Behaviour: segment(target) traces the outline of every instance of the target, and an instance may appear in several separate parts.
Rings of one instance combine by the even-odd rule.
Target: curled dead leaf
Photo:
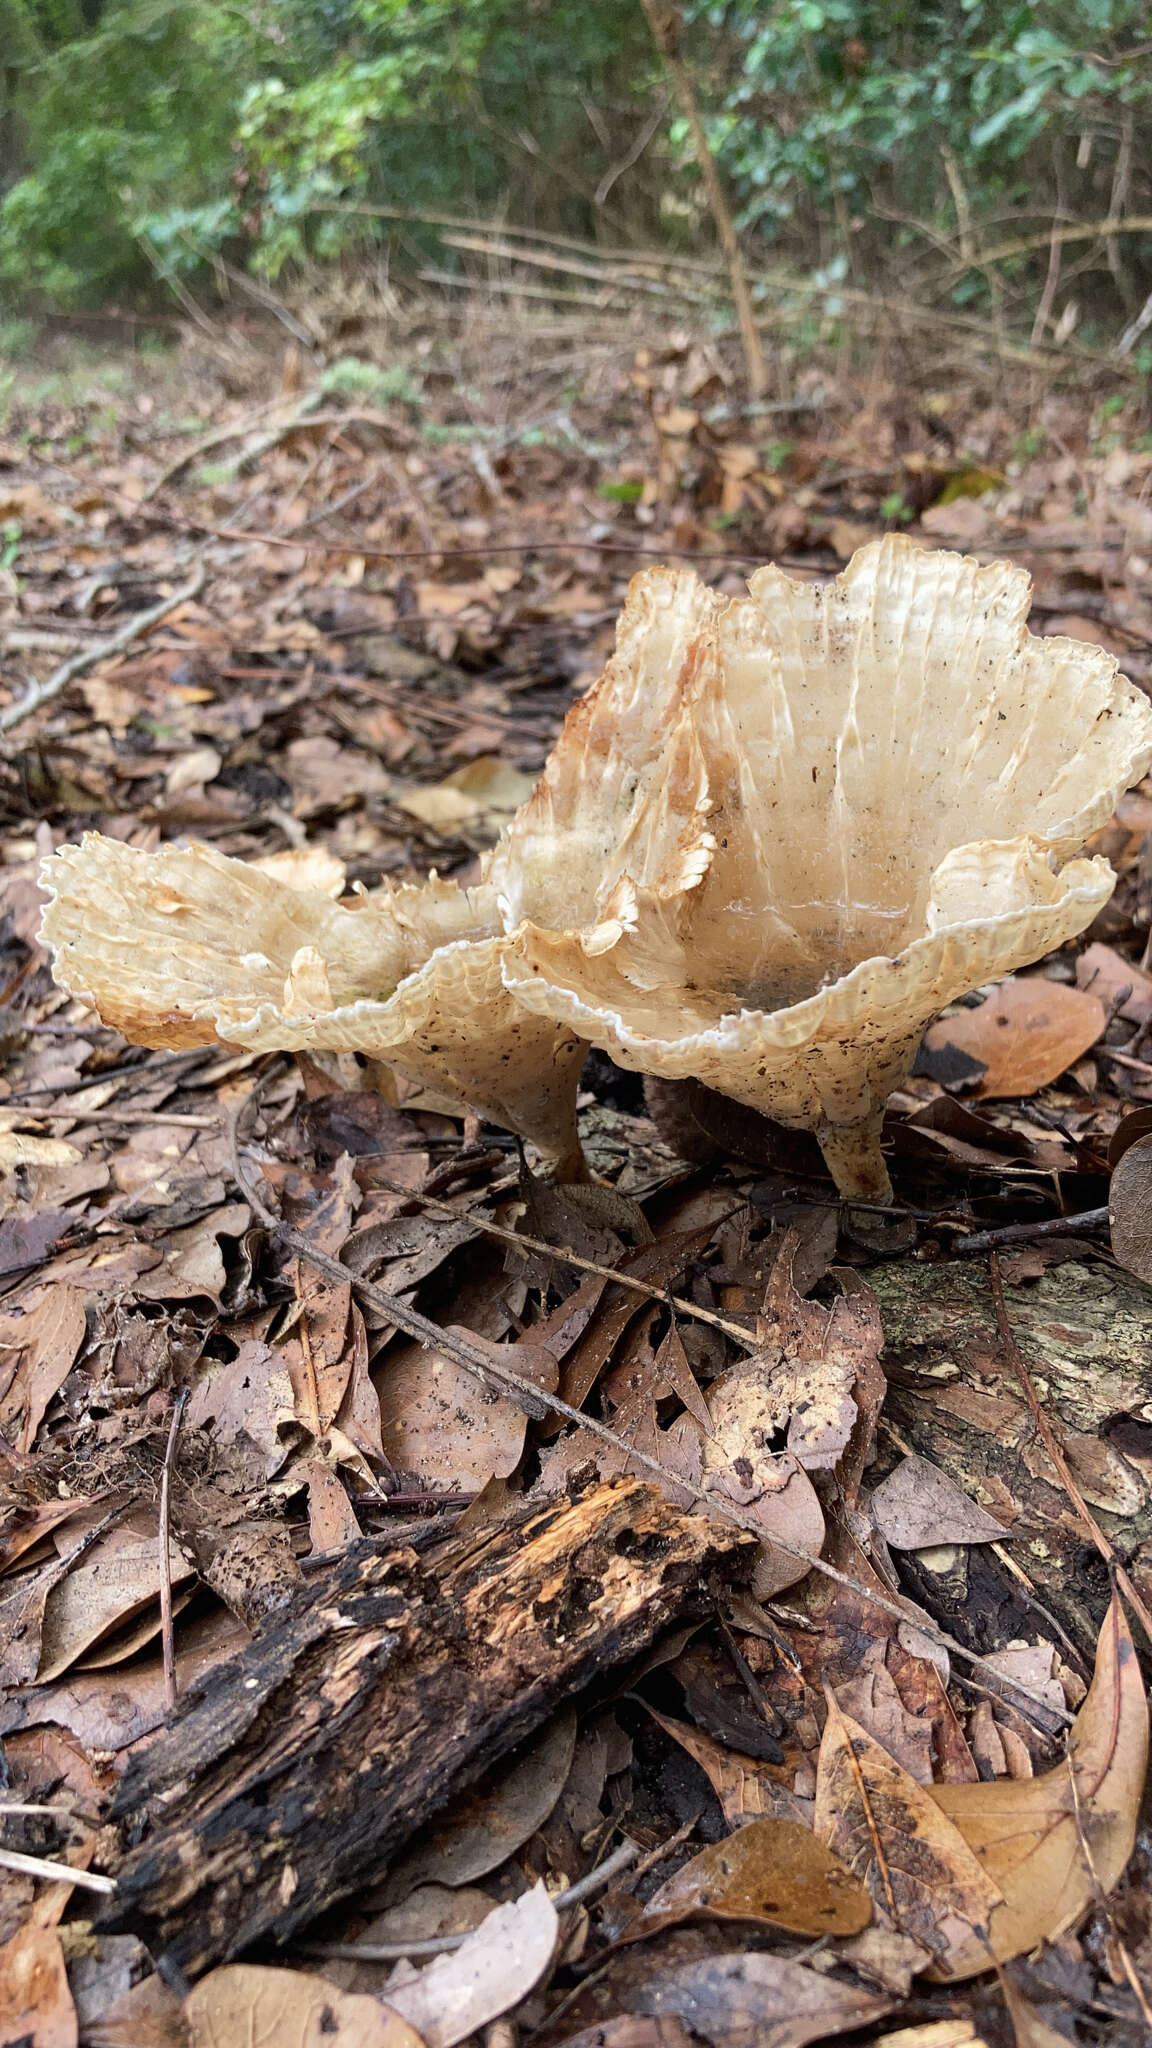
[[[858,1724],[842,1713],[831,1694],[818,1763],[815,1832],[869,1888],[882,1921],[917,1940],[945,1975],[965,1973],[956,1966],[977,1953],[983,1968],[990,1963],[987,1929],[992,1911],[1002,1900],[1001,1892],[959,1830],[945,1818],[930,1789],[922,1786]],[[964,1786],[939,1788],[946,1791],[984,1789]]]
[[[959,1011],[931,1026],[924,1041],[932,1052],[950,1045],[985,1067],[974,1093],[981,1099],[1028,1096],[1059,1078],[1096,1042],[1105,1028],[1106,1012],[1098,997],[1036,975],[1002,983],[978,1008]]]
[[[513,2007],[532,1990],[552,1961],[558,1932],[557,1913],[541,1881],[514,1902],[496,1908],[456,1951],[439,1957],[420,1971],[402,1963],[385,1985],[388,2004],[415,2026],[427,2048],[450,2048]]]
[[[805,1822],[810,1809],[759,1759],[750,1757],[721,1743],[694,1726],[661,1714],[646,1702],[648,1713],[700,1766],[714,1789],[728,1824],[737,1829],[754,1820],[769,1815]]]
[[[373,1997],[341,1991],[324,1978],[290,1970],[237,1963],[213,1970],[195,1986],[184,2004],[192,2048],[246,2048],[257,2042],[277,2043],[277,2048],[423,2048],[420,2035],[404,2020]]]
[[[78,2027],[59,1935],[55,1928],[30,1919],[0,1949],[0,2040],[17,2048],[77,2048]]]
[[[983,1543],[1008,1539],[1013,1533],[980,1508],[938,1467],[916,1454],[910,1454],[877,1486],[872,1496],[872,1511],[877,1528],[888,1543],[902,1551],[937,1545]]]
[[[711,1918],[754,1920],[808,1937],[858,1934],[872,1919],[872,1902],[865,1888],[807,1827],[793,1820],[771,1817],[749,1822],[724,1840],[707,1846],[664,1883],[648,1901],[629,1939],[701,1914]]]
[[[1152,1280],[1152,1134],[1135,1138],[1126,1146],[1114,1168],[1109,1190],[1109,1220],[1112,1249],[1119,1263],[1142,1280]]]
[[[1099,1639],[1093,1682],[1068,1739],[1068,1760],[1036,1778],[973,1784],[940,1784],[930,1794],[971,1848],[1002,1896],[989,1917],[988,1946],[974,1941],[953,1950],[950,1967],[937,1973],[955,1979],[987,1968],[991,1957],[1004,1962],[1045,1940],[1054,1941],[1086,1911],[1099,1889],[1107,1892],[1116,1884],[1132,1852],[1148,1757],[1148,1707],[1135,1650],[1118,1599],[1113,1599]]]
[[[806,2048],[807,2043],[852,2030],[879,2019],[892,2008],[890,2000],[842,1983],[775,1954],[745,1951],[654,1970],[646,1983],[632,1992],[629,2002],[635,2010],[676,2017],[715,2048]]]

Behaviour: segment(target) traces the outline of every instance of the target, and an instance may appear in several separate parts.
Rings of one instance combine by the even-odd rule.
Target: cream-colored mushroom
[[[861,549],[832,585],[804,584],[771,567],[752,577],[749,597],[721,602],[687,576],[648,571],[633,579],[614,663],[569,719],[538,790],[489,867],[513,935],[503,974],[520,1000],[644,1073],[698,1080],[784,1123],[814,1130],[842,1193],[884,1201],[891,1193],[879,1138],[886,1097],[907,1074],[925,1023],[955,997],[1037,959],[1084,928],[1111,894],[1115,879],[1105,860],[1070,858],[1152,760],[1152,709],[1102,648],[1026,632],[1031,580],[1017,567],[922,551],[900,536]],[[577,813],[598,819],[585,841],[558,830],[551,886],[542,887],[534,855],[542,818],[563,828]],[[663,667],[669,594],[684,632]],[[666,684],[642,715],[654,669]],[[614,717],[618,703],[638,705],[640,716]]]
[[[571,713],[539,785],[489,858],[479,889],[437,881],[334,904],[332,867],[278,856],[261,871],[201,847],[149,855],[94,836],[47,861],[44,936],[55,947],[57,977],[131,1037],[156,1046],[223,1040],[256,1048],[354,1049],[373,1055],[532,1137],[568,1176],[581,1171],[573,1102],[586,1040],[645,1073],[698,1080],[783,1122],[814,1130],[843,1193],[883,1200],[891,1193],[879,1141],[885,1100],[906,1074],[925,1023],[953,998],[1036,959],[1086,926],[1115,885],[1106,861],[1070,858],[1152,759],[1152,710],[1101,648],[1028,635],[1029,577],[1012,566],[928,553],[896,537],[861,550],[831,586],[802,585],[774,568],[757,572],[747,598],[724,600],[689,572],[655,569],[634,579],[607,672]]]
[[[565,1026],[523,1008],[502,984],[502,935],[492,889],[465,890],[437,878],[340,903],[331,900],[341,878],[329,864],[283,862],[286,879],[203,846],[146,853],[93,833],[45,860],[41,877],[50,899],[41,925],[58,980],[133,1042],[166,1049],[221,1041],[258,1050],[353,1050],[373,1056],[534,1140],[564,1178],[583,1172],[575,1118],[576,1088],[586,1047]]]

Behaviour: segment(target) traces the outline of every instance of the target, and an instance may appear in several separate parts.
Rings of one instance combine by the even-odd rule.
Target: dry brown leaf
[[[875,1641],[863,1652],[859,1674],[847,1683],[833,1688],[841,1711],[852,1718],[922,1785],[933,1783],[933,1725],[929,1718],[907,1711],[886,1660],[887,1643]]]
[[[1069,1760],[1036,1778],[971,1785],[937,1785],[931,1796],[967,1842],[1003,1896],[991,1915],[989,1938],[992,1955],[1002,1963],[1044,1941],[1055,1941],[1091,1904],[1097,1884],[1106,1892],[1116,1884],[1132,1852],[1147,1763],[1148,1709],[1136,1654],[1119,1602],[1114,1597],[1099,1639],[1094,1680],[1069,1737]],[[966,1976],[988,1967],[989,1950],[973,1941],[955,1951],[947,1976]]]
[[[520,1461],[527,1425],[525,1410],[511,1397],[478,1398],[476,1375],[413,1341],[391,1346],[376,1380],[380,1402],[381,1439],[387,1460],[398,1470],[419,1473],[438,1488],[478,1491],[492,1475],[508,1476]],[[513,1370],[525,1371],[522,1347],[503,1346],[503,1362]],[[473,1332],[468,1334],[473,1345],[479,1341]]]
[[[804,2048],[807,2043],[861,2027],[890,2011],[892,2001],[841,1983],[775,1954],[751,1952],[722,1955],[653,1971],[647,1982],[631,1992],[628,2002],[638,2011],[676,2017],[715,2048]]]
[[[503,1864],[548,1818],[565,1786],[575,1749],[576,1714],[562,1711],[535,1737],[488,1774],[480,1784],[442,1813],[409,1854],[390,1867],[389,1896],[397,1899],[420,1884],[435,1883],[454,1887],[468,1884]]]
[[[106,1504],[108,1496],[78,1496],[63,1500],[50,1500],[28,1508],[14,1508],[9,1514],[0,1536],[0,1572],[7,1570],[13,1563],[54,1531],[97,1504],[97,1499]]]
[[[1152,1104],[1148,1104],[1123,1117],[1112,1134],[1107,1146],[1107,1162],[1114,1171],[1124,1154],[1134,1142],[1152,1132]]]
[[[52,1724],[67,1728],[88,1750],[119,1751],[162,1725],[167,1712],[161,1655],[156,1654],[119,1672],[114,1687],[102,1673],[71,1672],[55,1685],[25,1685],[0,1707],[0,1734]],[[230,1613],[214,1608],[178,1631],[176,1647],[177,1683],[180,1694],[216,1664],[237,1653],[249,1639],[249,1633]]]
[[[1064,1690],[1055,1673],[1057,1654],[1054,1644],[1042,1638],[1034,1644],[1016,1644],[987,1654],[986,1665],[1006,1678],[1013,1684],[1043,1699],[1058,1714],[1067,1706]]]
[[[565,2039],[561,2048],[693,2048],[692,2038],[676,2018],[620,2014],[600,2024],[591,2026]]]
[[[970,2018],[931,2022],[900,2029],[883,2037],[883,2048],[989,2048],[988,2039]]]
[[[0,1173],[14,1172],[17,1168],[76,1165],[82,1156],[76,1148],[65,1140],[25,1133],[8,1128],[0,1128]]]
[[[213,1443],[225,1448],[243,1438],[263,1454],[265,1478],[272,1478],[284,1464],[300,1435],[291,1378],[278,1352],[259,1339],[248,1338],[241,1342],[234,1358],[225,1362],[210,1360],[189,1401],[185,1427],[208,1434]]]
[[[162,1240],[163,1258],[158,1266],[151,1268],[136,1281],[137,1298],[164,1302],[206,1296],[217,1306],[227,1275],[218,1240],[223,1236],[242,1238],[252,1218],[246,1203],[236,1203],[220,1208],[188,1227],[167,1232]]]
[[[181,2000],[155,1974],[140,1980],[96,2018],[89,2020],[84,2027],[83,2048],[190,2048],[189,2033]]]
[[[825,1536],[824,1514],[810,1478],[791,1454],[771,1450],[771,1396],[759,1372],[738,1369],[712,1384],[708,1392],[714,1432],[700,1438],[705,1488],[738,1504],[762,1527],[764,1542],[754,1570],[752,1589],[757,1600],[765,1601],[807,1576],[807,1567],[791,1553],[772,1544],[773,1535],[812,1557],[819,1556]],[[693,1432],[699,1429],[693,1418],[683,1418]]]
[[[730,1749],[694,1727],[661,1714],[645,1702],[648,1712],[661,1728],[697,1762],[710,1781],[730,1827],[737,1828],[762,1817],[775,1816],[807,1824],[810,1809],[760,1761]]]
[[[1098,942],[1085,948],[1076,962],[1077,986],[1096,997],[1109,1008],[1121,997],[1116,1014],[1130,1021],[1142,1024],[1152,1018],[1152,976],[1108,945]]]
[[[49,1591],[45,1606],[37,1680],[41,1685],[56,1680],[105,1635],[138,1617],[142,1610],[158,1600],[160,1577],[156,1508],[144,1504],[131,1510],[97,1540],[72,1571]],[[169,1555],[174,1591],[195,1575],[183,1555],[170,1540]],[[157,1606],[150,1633],[160,1626]]]
[[[428,2048],[450,2048],[515,2005],[531,1991],[552,1962],[558,1931],[557,1913],[541,1881],[513,1903],[497,1907],[455,1952],[441,1956],[420,1971],[402,1963],[384,1986],[388,2004],[415,2026]]]
[[[308,1489],[309,1531],[313,1553],[334,1553],[359,1540],[362,1533],[348,1493],[337,1472],[321,1457],[314,1457],[303,1463],[302,1470]]]
[[[318,1438],[327,1434],[341,1406],[351,1373],[352,1359],[348,1336],[352,1298],[351,1283],[335,1283],[299,1261],[296,1280],[302,1311],[298,1322],[278,1349],[292,1385],[298,1421]],[[321,1243],[335,1257],[339,1251]]]
[[[24,1303],[24,1312],[0,1315],[0,1433],[22,1453],[30,1452],[47,1407],[68,1376],[86,1333],[85,1299],[80,1289],[58,1284],[39,1290]]]
[[[938,1467],[916,1454],[909,1454],[874,1490],[871,1503],[874,1521],[884,1539],[896,1549],[907,1550],[954,1543],[961,1544],[985,1543],[1010,1538],[1013,1533],[980,1508]]]
[[[195,1986],[184,2003],[192,2048],[261,2048],[264,2043],[280,2048],[422,2048],[421,2038],[408,2023],[374,1997],[342,1992],[324,1978],[291,1970],[241,1964],[214,1969]]]
[[[933,1052],[949,1045],[981,1062],[985,1069],[974,1094],[983,1099],[1028,1096],[1057,1079],[1099,1039],[1105,1027],[1106,1012],[1099,998],[1038,975],[1004,982],[976,1009],[959,1011],[929,1027],[924,1042]]]
[[[629,1932],[630,1939],[697,1915],[720,1919],[756,1920],[792,1933],[815,1937],[858,1934],[872,1919],[872,1901],[867,1891],[805,1826],[790,1820],[773,1817],[752,1821],[721,1842],[707,1846],[664,1883],[647,1902],[639,1922]]]
[[[54,1928],[30,1920],[0,1948],[0,2039],[7,2048],[77,2048],[78,2027],[59,1935]]]
[[[923,1787],[830,1698],[818,1765],[815,1829],[850,1869],[867,1883],[881,1916],[920,1943],[946,1970],[978,1948],[983,1968],[990,1962],[985,1936],[992,1909],[1001,1902],[1001,1894],[959,1831],[950,1824],[940,1828],[941,1810],[928,1789]],[[945,1791],[979,1789],[948,1786]]]
[[[1112,1249],[1119,1263],[1142,1280],[1152,1280],[1152,1137],[1135,1138],[1127,1147],[1113,1170],[1109,1191],[1109,1220]]]
[[[874,1295],[855,1274],[846,1277],[840,1298],[830,1306],[803,1298],[796,1287],[793,1270],[803,1245],[799,1231],[790,1229],[783,1237],[767,1287],[755,1334],[762,1350],[738,1370],[743,1377],[754,1373],[764,1385],[764,1424],[788,1428],[788,1449],[806,1470],[833,1469],[849,1442],[858,1415],[853,1393],[857,1378],[874,1366],[883,1343],[883,1331]]]
[[[1068,2037],[1047,2022],[1013,1981],[1005,1970],[1000,1975],[1000,1988],[1011,2020],[1015,2038],[1015,2048],[1067,2048]]]

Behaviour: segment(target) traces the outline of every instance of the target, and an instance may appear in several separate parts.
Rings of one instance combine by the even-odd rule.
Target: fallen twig
[[[133,614],[115,634],[90,644],[63,663],[44,682],[31,685],[24,695],[0,712],[0,732],[9,730],[45,704],[60,695],[71,681],[103,660],[121,652],[172,611],[198,594],[205,580],[204,565],[199,565],[190,580],[155,605]]]
[[[534,1252],[615,1284],[688,1317],[716,1328],[751,1352],[762,1348],[753,1332],[722,1315],[617,1269],[584,1257],[569,1249],[497,1224],[477,1209],[463,1208],[387,1181],[378,1181],[377,1185],[448,1219],[469,1222],[481,1233],[521,1250]]]
[[[116,1891],[115,1881],[102,1875],[79,1869],[65,1863],[32,1856],[19,1852],[0,1849],[0,1867],[25,1875],[51,1882],[65,1882],[109,1896]]]
[[[181,1389],[174,1406],[161,1475],[158,1522],[161,1630],[165,1699],[167,1709],[171,1711],[177,1703],[177,1685],[175,1659],[172,1597],[171,1566],[169,1550],[169,1506],[170,1482],[179,1430],[188,1395],[187,1389]]]
[[[950,1248],[953,1256],[976,1256],[1039,1239],[1081,1236],[1106,1231],[1109,1215],[1107,1206],[1086,1211],[1070,1216],[1059,1216],[1030,1223],[1024,1222],[970,1234],[955,1241]]]

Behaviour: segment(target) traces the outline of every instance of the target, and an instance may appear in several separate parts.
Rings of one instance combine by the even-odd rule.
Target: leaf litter
[[[92,826],[148,849],[171,839],[293,867],[321,890],[422,878],[431,869],[465,880],[531,786],[573,695],[602,666],[627,575],[643,550],[718,556],[704,572],[735,589],[739,548],[826,577],[877,530],[931,412],[916,420],[875,382],[863,405],[850,374],[781,364],[822,382],[783,474],[762,469],[750,415],[709,423],[698,392],[736,395],[724,345],[673,334],[640,361],[625,340],[587,357],[571,334],[546,370],[519,339],[486,336],[461,388],[487,407],[517,378],[534,403],[559,379],[579,393],[570,415],[593,449],[610,413],[618,443],[608,453],[509,437],[496,491],[460,454],[476,423],[451,412],[433,379],[420,418],[351,409],[341,434],[252,436],[252,394],[227,393],[194,336],[184,342],[182,376],[245,452],[243,477],[208,482],[179,428],[110,436],[83,400],[63,413],[29,408],[6,465],[21,525],[18,579],[0,583],[4,688],[52,683],[23,630],[90,636],[84,579],[105,577],[99,631],[119,648],[14,723],[0,764],[0,1429],[5,1801],[0,1847],[58,1866],[33,1882],[0,1860],[6,2027],[37,2040],[230,2047],[259,2033],[415,2048],[510,2023],[542,2045],[778,2047],[886,2025],[892,2047],[1142,2039],[1149,1933],[1149,1852],[1137,1820],[1145,1767],[1147,1714],[1135,1651],[1089,1538],[1028,1420],[965,1251],[983,1232],[1002,1242],[1008,1309],[1083,1497],[1105,1519],[1130,1585],[1151,1598],[1148,787],[1129,793],[1091,848],[1119,874],[1113,901],[1078,945],[955,1010],[926,1033],[916,1072],[892,1099],[897,1208],[888,1219],[836,1206],[817,1161],[791,1136],[698,1090],[670,1123],[635,1079],[595,1055],[584,1076],[582,1130],[603,1198],[589,1206],[534,1176],[503,1134],[348,1054],[277,1058],[212,1048],[145,1054],[71,1003],[37,944],[40,855]],[[342,1900],[306,1901],[287,1952],[223,1958],[187,1989],[164,1982],[139,1943],[126,1978],[91,1897],[68,1887],[69,1862],[116,1876],[131,1834],[158,1825],[157,1804],[121,1825],[104,1816],[131,1759],[142,1769],[166,1719],[170,1633],[177,1727],[342,1561],[403,1560],[394,1629],[418,1636],[421,1602],[451,1559],[481,1571],[519,1516],[661,1478],[663,1509],[737,1543],[723,1565],[655,1598],[654,1641],[614,1633],[636,1558],[555,1557],[526,1607],[491,1596],[495,1640],[523,1692],[534,1642],[579,1611],[600,1649],[572,1690],[534,1705]],[[1042,452],[1016,491],[991,487],[976,501],[928,506],[918,530],[931,546],[957,537],[975,505],[988,555],[1012,554],[1036,579],[1036,615],[1052,631],[1087,620],[1141,685],[1151,680],[1152,615],[1137,580],[1119,580],[1066,475]],[[382,443],[404,447],[410,487],[359,495],[355,523],[311,526]],[[957,395],[954,424],[1006,447],[1024,401],[972,387]],[[281,1693],[277,1770],[305,1787],[304,1730],[318,1703]],[[392,1967],[315,1956],[391,1925],[410,1954]],[[469,1368],[390,1321],[386,1297],[472,1347]],[[248,1190],[347,1272],[346,1280],[285,1249]],[[1115,464],[1079,458],[1107,505],[1139,518]],[[245,1721],[236,1713],[220,1740],[221,1785],[243,1770]],[[338,1601],[329,1622],[355,1662],[362,1619]],[[597,482],[633,469],[643,502],[596,497]],[[534,550],[525,535],[570,534],[569,552]],[[188,1393],[159,1505],[176,1395]],[[841,1919],[817,1925],[833,1872]],[[458,372],[476,338],[443,343]]]

